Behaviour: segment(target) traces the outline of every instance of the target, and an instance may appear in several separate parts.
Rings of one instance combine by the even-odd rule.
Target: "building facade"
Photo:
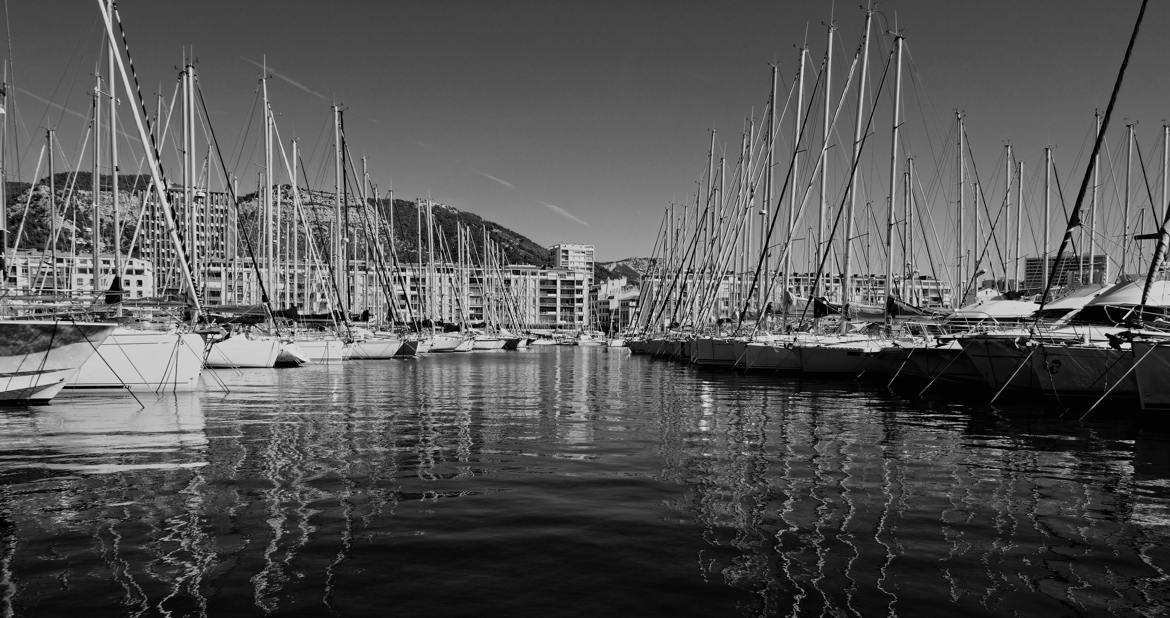
[[[1056,287],[1075,286],[1093,283],[1104,283],[1109,281],[1108,258],[1107,254],[1093,255],[1092,261],[1087,255],[1078,256],[1072,255],[1065,256],[1061,261],[1060,271],[1056,272],[1056,257],[1041,258],[1033,257],[1025,258],[1025,267],[1023,293],[1030,294],[1042,293],[1046,284],[1044,273],[1048,272]]]
[[[111,287],[114,268],[113,255],[99,256],[99,279],[95,288],[93,260],[91,255],[76,255],[61,253],[54,257],[51,253],[24,251],[14,251],[7,256],[5,277],[7,290],[13,295],[71,297],[80,301],[93,299],[98,295],[103,294]],[[132,258],[123,260],[122,275],[122,287],[125,299],[148,298],[156,296],[154,267],[149,261]]]
[[[594,269],[595,259],[595,249],[593,245],[581,244],[557,244],[550,248],[553,258],[553,266],[556,268],[576,270],[592,273]]]

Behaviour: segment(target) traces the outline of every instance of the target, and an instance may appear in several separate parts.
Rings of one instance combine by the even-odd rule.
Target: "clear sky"
[[[696,181],[705,167],[710,128],[733,159],[745,118],[764,109],[770,84],[770,62],[779,62],[784,89],[794,76],[798,45],[807,38],[814,63],[824,55],[825,24],[834,12],[839,26],[837,88],[859,38],[863,12],[856,2],[773,0],[767,2],[482,0],[429,2],[257,0],[122,0],[119,7],[146,96],[173,94],[184,45],[193,47],[212,120],[244,188],[254,187],[260,157],[255,116],[248,121],[264,56],[274,75],[269,88],[283,139],[299,138],[314,188],[331,188],[329,102],[342,103],[352,153],[367,156],[374,182],[404,198],[432,197],[524,233],[542,244],[581,242],[596,244],[600,260],[647,254],[667,203],[693,200]],[[973,147],[988,178],[1004,143],[1011,142],[1028,168],[1037,170],[1044,145],[1055,146],[1068,201],[1075,192],[1095,108],[1104,109],[1139,4],[1138,0],[891,0],[877,3],[876,35],[897,25],[906,37],[914,88],[907,90],[907,151],[927,160],[941,152],[956,109],[964,110]],[[45,126],[57,126],[66,153],[75,158],[85,122],[70,111],[86,115],[102,27],[96,2],[78,0],[6,1],[7,34],[22,156],[19,170],[30,177]],[[1170,6],[1156,1],[1150,8],[1109,136],[1118,145],[1125,121],[1138,119],[1142,151],[1152,153],[1167,112]],[[887,153],[888,113],[881,112],[873,130]],[[886,199],[880,167],[871,182],[874,201]],[[872,62],[880,68],[890,39],[885,36]],[[850,112],[840,132],[852,134]]]

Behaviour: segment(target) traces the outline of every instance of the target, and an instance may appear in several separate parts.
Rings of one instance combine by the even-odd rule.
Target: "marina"
[[[330,7],[268,2],[205,6],[83,0],[52,13],[4,1],[0,84],[0,617],[95,615],[582,616],[1167,615],[1170,598],[1170,124],[1148,124],[1164,115],[1167,10],[1145,0],[1104,7],[1076,0],[1057,9],[995,1],[980,7],[900,0],[844,8],[819,2],[577,6],[523,1]]]

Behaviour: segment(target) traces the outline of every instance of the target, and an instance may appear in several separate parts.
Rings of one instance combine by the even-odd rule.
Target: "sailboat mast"
[[[264,244],[265,276],[267,283],[267,288],[271,290],[275,297],[280,297],[275,275],[274,244],[274,225],[272,191],[275,179],[273,171],[273,153],[272,142],[273,138],[271,110],[267,87],[268,77],[265,55],[263,61],[261,81],[263,102],[262,108],[264,127],[264,180],[262,189],[263,233],[261,240]]]
[[[963,266],[965,241],[963,221],[965,213],[964,202],[965,172],[964,145],[964,124],[961,112],[956,111],[958,142],[957,151],[958,185],[958,202],[956,260],[952,305],[958,307],[963,301],[963,297],[966,291],[966,285]]]
[[[92,285],[95,296],[102,288],[102,280],[100,254],[102,243],[101,239],[100,195],[101,111],[101,102],[102,96],[101,89],[102,79],[99,71],[94,91],[93,100],[94,113],[93,120],[93,133],[94,137],[92,163],[93,167],[91,188],[92,192],[92,210],[91,214],[92,228]]]
[[[8,238],[6,178],[7,180],[5,151],[7,143],[8,114],[4,113],[0,119],[0,257],[7,258]],[[5,61],[2,80],[0,84],[0,110],[7,110],[8,106],[7,93],[8,89],[7,78],[7,61]],[[0,272],[0,281],[7,282],[7,272]]]
[[[1096,230],[1097,208],[1100,162],[1100,154],[1098,150],[1093,163],[1093,175],[1089,213],[1089,224],[1088,265],[1089,283],[1093,283],[1095,278]],[[1102,119],[1099,111],[1094,111],[1095,135],[1099,135],[1102,129]]]
[[[295,220],[296,214],[292,214],[293,219],[290,224],[292,239],[292,253],[291,266],[292,284],[290,294],[290,305],[298,300],[296,296],[297,292],[300,288],[299,284],[303,279],[306,283],[306,296],[303,302],[307,307],[308,301],[307,282],[314,280],[305,278],[308,274],[308,267],[306,263],[305,272],[301,272],[300,247],[300,232]],[[293,203],[294,213],[299,206],[295,200],[299,192],[298,183],[298,142],[294,138],[291,145],[293,161],[290,181],[294,199]]]
[[[189,66],[184,53],[184,68],[180,75],[181,83],[181,120],[182,152],[181,171],[186,240],[186,245],[191,262],[193,277],[198,268],[193,265],[197,262],[195,240],[196,236],[195,215],[193,204],[193,193],[191,189],[193,181],[190,164],[190,159],[193,155],[193,137],[190,132],[189,116],[190,112],[190,92],[191,88]]]
[[[1041,259],[1042,257],[1043,272],[1042,285],[1048,285],[1050,273],[1049,268],[1049,252],[1050,248],[1049,244],[1050,234],[1050,199],[1051,169],[1052,165],[1051,158],[1051,148],[1046,146],[1044,150],[1045,162],[1044,189],[1043,242]]]
[[[716,131],[712,129],[710,135],[710,142],[708,154],[708,184],[706,198],[706,205],[710,205],[715,193],[714,181],[715,182],[714,152]],[[710,258],[713,251],[713,247],[711,242],[714,236],[716,216],[714,208],[707,208],[710,212],[704,223],[707,229],[707,241],[705,261]]]
[[[805,70],[808,52],[807,45],[800,48],[798,74],[798,85],[793,134],[793,147],[794,151],[791,178],[798,178],[800,141],[801,132],[805,76]],[[782,327],[787,333],[789,312],[792,262],[790,248],[784,252],[782,295],[780,301],[782,308]],[[791,245],[791,237],[794,231],[796,212],[798,205],[796,195],[798,191],[792,190],[790,194],[786,231],[787,237],[786,244]],[[773,65],[772,70],[772,107],[774,116],[776,99],[778,69]],[[769,155],[769,181],[771,182],[773,165],[771,149]]]
[[[824,159],[827,155],[827,147],[831,134],[831,104],[832,62],[835,22],[830,22],[827,31],[827,42],[824,71],[825,81],[823,109],[822,144],[820,155],[820,205],[818,216],[816,244],[815,251],[810,252],[814,256],[819,256],[821,252],[827,250],[825,235],[825,222],[828,206],[827,171]],[[813,258],[809,263],[816,263],[819,259]]]
[[[1170,170],[1170,124],[1163,124],[1163,173],[1161,193],[1161,203],[1166,212],[1170,212],[1170,202],[1167,201],[1170,199],[1170,189],[1167,188],[1170,183],[1170,174],[1166,173]]]
[[[850,199],[844,229],[844,248],[841,301],[841,333],[847,332],[851,299],[852,277],[851,250],[853,230],[857,199],[857,178],[859,165],[854,164],[852,168],[849,187]],[[866,85],[869,61],[869,42],[872,18],[872,9],[867,9],[866,13],[862,48],[863,56],[861,73],[859,74],[854,140],[852,153],[854,162],[858,161],[862,143]]]
[[[1126,273],[1129,228],[1131,177],[1131,165],[1134,141],[1133,128],[1133,123],[1126,124],[1127,134],[1127,144],[1125,178],[1125,184],[1123,198],[1123,217],[1120,252],[1121,250],[1120,275],[1124,277]]]
[[[904,227],[903,252],[904,281],[910,282],[913,276],[913,262],[914,258],[913,247],[913,166],[914,162],[913,158],[907,158],[907,170],[905,174],[903,204],[904,212],[903,223]],[[912,282],[904,286],[906,290],[904,297],[908,299],[910,295]]]
[[[887,211],[886,234],[886,253],[887,257],[885,281],[885,291],[884,302],[888,306],[884,312],[887,331],[892,327],[892,313],[887,309],[892,300],[893,290],[893,237],[895,222],[896,201],[898,174],[898,144],[901,121],[901,98],[903,37],[895,34],[895,81],[893,115],[891,142],[890,175],[889,179],[890,195]]]
[[[57,213],[54,172],[54,150],[53,146],[55,133],[54,129],[47,129],[46,134],[48,157],[48,173],[50,193],[49,197],[50,207],[50,215],[49,238],[51,259],[50,264],[52,275],[54,294],[59,292],[58,283],[57,252],[56,243]]]
[[[342,186],[343,180],[342,175],[340,121],[340,110],[336,104],[331,107],[333,114],[335,157],[335,190],[334,209],[335,233],[332,240],[333,244],[334,277],[339,289],[345,282],[346,272],[343,251],[344,244],[342,238]],[[343,306],[343,311],[348,311],[349,306]],[[344,302],[345,298],[339,298],[339,302]]]
[[[438,299],[437,280],[434,259],[434,240],[433,217],[433,206],[429,198],[426,202],[428,266],[428,305],[431,309],[430,317],[433,321],[440,316],[441,308],[436,306]]]
[[[109,93],[109,119],[111,186],[111,201],[114,232],[113,261],[113,277],[120,280],[123,275],[121,252],[122,247],[121,230],[121,222],[119,204],[120,190],[117,139],[117,102],[116,89],[111,87]],[[115,50],[112,38],[109,43],[109,70],[111,77],[115,72],[114,62]],[[121,302],[122,298],[120,294],[117,299]],[[120,285],[116,288],[122,290]]]
[[[1014,289],[1018,294],[1021,290],[1019,271],[1020,261],[1020,250],[1022,231],[1022,180],[1024,165],[1023,161],[1017,161],[1016,172],[1016,230],[1014,250],[1014,257],[1012,273],[1015,280]]]
[[[1011,205],[1012,168],[1012,148],[1010,143],[1005,145],[1005,174],[1004,178],[1005,186],[1005,195],[1002,207],[1006,219],[1003,232],[1005,252],[1008,252],[1008,236],[1011,230],[1012,217],[1012,213],[1006,209]],[[1002,258],[1004,273],[1004,285],[1006,290],[1008,275],[1008,264],[1011,260],[1010,251],[1008,254]],[[994,226],[991,231],[994,236],[995,231]]]

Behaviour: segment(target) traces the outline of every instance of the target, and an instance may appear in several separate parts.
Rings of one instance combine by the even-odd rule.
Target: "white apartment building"
[[[595,262],[595,250],[594,245],[580,244],[557,244],[549,248],[553,255],[553,264],[555,268],[579,270],[592,274]]]
[[[79,299],[92,298],[95,290],[93,260],[91,255],[76,255],[59,252],[55,258],[51,253],[24,251],[16,251],[6,257],[5,288],[13,295],[73,296]],[[122,277],[122,286],[126,299],[155,297],[155,272],[152,264],[146,260],[131,258],[123,260]],[[111,286],[114,267],[113,255],[99,256],[99,269],[101,278],[97,286],[98,294],[104,293]]]
[[[346,308],[352,316],[368,310],[372,318],[379,319],[392,315],[396,322],[410,322],[430,319],[437,322],[477,324],[483,322],[532,328],[581,327],[587,323],[590,274],[575,270],[542,268],[530,265],[508,265],[493,270],[485,280],[482,268],[467,268],[451,263],[400,265],[399,269],[381,273],[354,266],[347,275],[334,282],[327,269],[302,262],[283,265],[276,269],[277,281],[265,287],[274,308],[296,307],[300,313],[325,313]],[[254,304],[261,302],[260,288],[251,262],[238,259],[225,263],[211,264],[199,276],[208,306]],[[334,285],[344,300],[338,305]]]

